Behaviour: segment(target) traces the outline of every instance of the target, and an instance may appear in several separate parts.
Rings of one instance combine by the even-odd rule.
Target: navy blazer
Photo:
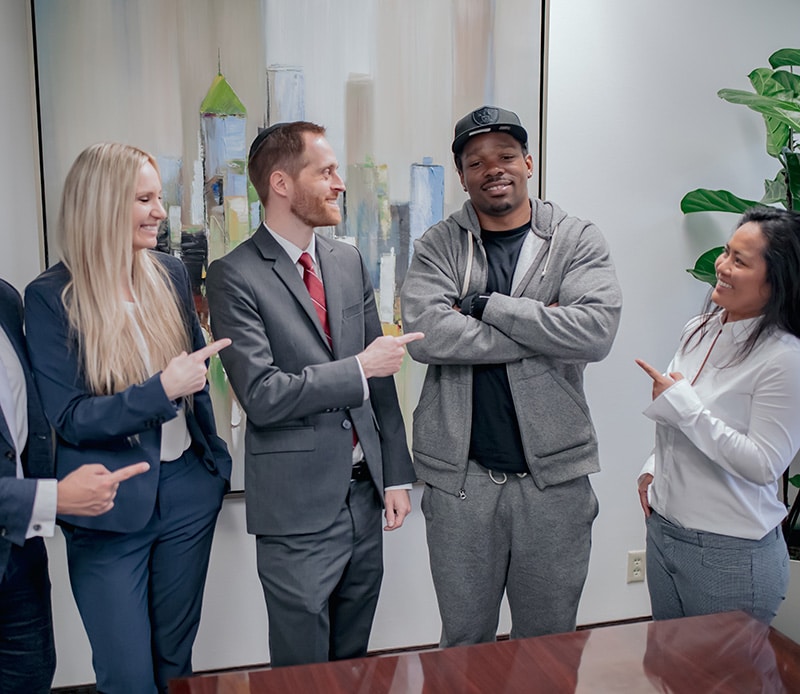
[[[117,532],[134,532],[145,526],[153,512],[159,482],[161,425],[176,416],[176,404],[166,397],[159,373],[114,395],[98,396],[90,391],[82,375],[76,340],[70,334],[68,318],[60,295],[71,275],[62,262],[44,272],[25,289],[25,324],[29,353],[46,413],[56,432],[56,472],[59,480],[85,463],[100,463],[112,471],[140,461],[149,461],[150,470],[121,484],[111,511],[96,517],[59,516],[61,520],[77,526]],[[187,408],[186,419],[191,438],[209,470],[229,481],[232,463],[226,445],[217,434],[207,385],[193,396],[193,408]],[[166,254],[153,252],[154,257],[164,265],[175,288],[194,351],[203,348],[205,342],[197,317],[185,266],[179,259]]]
[[[15,289],[5,281],[0,280],[0,325],[7,335],[15,349],[26,378],[28,421],[28,437],[26,446],[21,455],[22,464],[26,479],[16,479],[16,453],[12,437],[4,416],[0,410],[0,579],[4,573],[12,543],[22,546],[30,520],[36,491],[36,482],[33,477],[54,477],[51,428],[45,417],[34,381],[27,354],[23,332],[23,312],[21,298]]]

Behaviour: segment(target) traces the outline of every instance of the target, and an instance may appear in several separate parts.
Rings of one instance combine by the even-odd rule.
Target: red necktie
[[[309,253],[305,252],[301,254],[298,262],[304,269],[303,280],[311,298],[329,345],[332,347],[332,341],[330,332],[323,284],[314,271],[313,261]]]
[[[303,252],[298,261],[304,269],[303,280],[311,298],[329,345],[332,349],[332,340],[330,332],[323,284],[314,271],[313,261],[309,253]],[[353,426],[352,433],[353,447],[358,441],[358,437],[355,429]]]

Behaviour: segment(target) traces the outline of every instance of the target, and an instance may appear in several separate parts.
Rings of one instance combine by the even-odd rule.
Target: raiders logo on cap
[[[482,107],[472,113],[472,119],[477,125],[484,126],[497,122],[499,116],[499,112],[497,108],[487,107]]]

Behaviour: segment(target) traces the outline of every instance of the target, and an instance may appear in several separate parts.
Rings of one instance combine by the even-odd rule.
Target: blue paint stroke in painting
[[[413,243],[432,225],[442,220],[444,212],[444,171],[443,166],[432,163],[432,158],[424,157],[422,163],[413,163],[410,168],[411,176],[409,214],[409,228],[410,240],[406,265],[407,266],[413,253]]]
[[[347,235],[354,237],[375,288],[379,287],[379,240],[381,225],[381,193],[385,197],[385,191],[380,190],[378,169],[372,162],[365,164],[355,164],[347,167],[347,194],[345,198],[347,209],[346,221]]]

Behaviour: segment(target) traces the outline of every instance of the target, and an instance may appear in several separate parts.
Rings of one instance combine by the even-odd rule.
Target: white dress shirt
[[[649,490],[651,507],[666,519],[682,527],[747,539],[760,539],[782,521],[787,511],[777,494],[780,478],[800,448],[800,339],[781,330],[760,339],[758,345],[743,361],[729,365],[759,318],[722,323],[721,314],[714,319],[700,344],[686,352],[678,351],[665,373],[680,372],[685,378],[666,389],[643,413],[656,422],[656,447],[641,472],[655,475]],[[683,332],[685,337],[698,325],[699,317],[689,322]]]
[[[27,413],[27,394],[25,376],[21,364],[14,348],[4,329],[0,328],[0,366],[4,392],[4,396],[0,400],[0,407],[14,439],[17,460],[16,467],[16,478],[23,478],[23,473],[20,456],[27,443],[28,430]],[[57,503],[57,480],[37,480],[34,502],[26,533],[26,539],[37,536],[49,537],[54,534]]]

